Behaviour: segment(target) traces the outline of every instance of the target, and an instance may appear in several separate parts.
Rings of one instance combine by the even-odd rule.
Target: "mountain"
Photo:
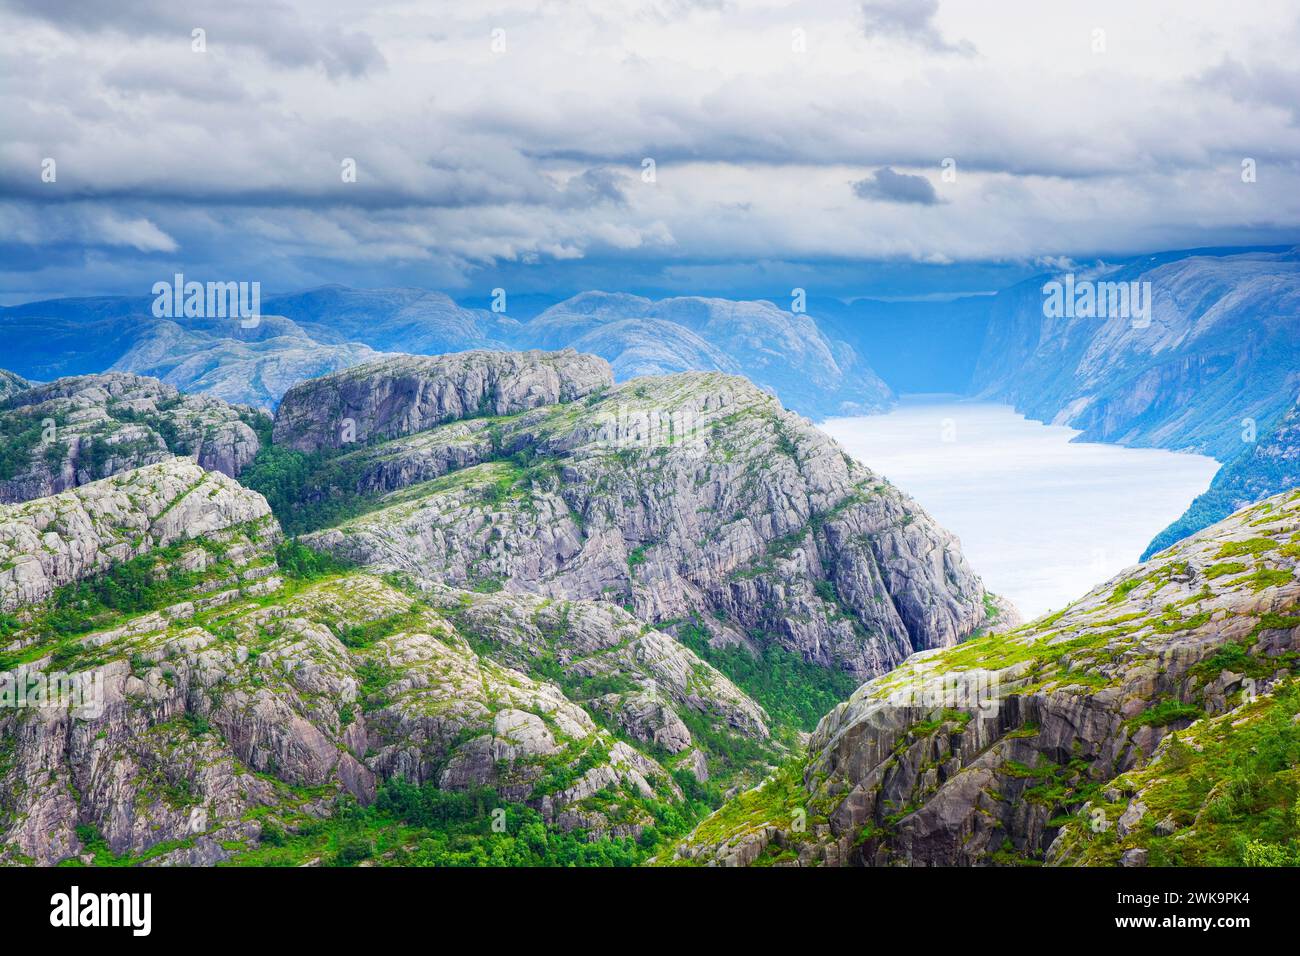
[[[202,392],[231,402],[273,409],[292,384],[378,358],[384,353],[440,354],[459,351],[570,347],[609,359],[618,379],[693,370],[743,374],[780,397],[791,408],[811,416],[880,412],[893,402],[892,392],[870,368],[858,347],[826,336],[812,316],[780,310],[770,302],[735,302],[723,299],[681,298],[654,301],[631,295],[588,292],[548,306],[547,297],[523,296],[513,299],[527,322],[487,309],[463,308],[445,294],[418,289],[361,290],[336,285],[262,299],[260,324],[247,329],[230,319],[156,319],[149,298],[121,297],[51,300],[0,309],[0,329],[15,346],[14,372],[40,379],[113,370],[155,377],[188,392]]]
[[[6,346],[5,362],[14,373],[28,379],[45,380],[106,371],[147,332],[146,326],[152,319],[149,300],[125,297],[56,299],[0,308],[0,335]]]
[[[1184,515],[1154,539],[1143,556],[1144,560],[1160,550],[1248,505],[1280,492],[1300,486],[1300,403],[1288,412],[1275,429],[1246,445],[1246,450],[1230,461],[1217,473],[1209,489],[1193,501]]]
[[[1242,450],[1243,421],[1252,419],[1261,435],[1270,431],[1293,404],[1300,380],[1300,248],[1282,252],[1148,257],[1131,262],[1114,272],[1090,277],[1096,281],[1149,283],[1153,305],[1148,326],[1127,317],[1055,318],[1045,315],[1044,283],[1058,277],[1042,276],[999,293],[992,303],[987,335],[974,373],[973,388],[984,396],[1010,402],[1030,417],[1078,428],[1084,440],[1195,451],[1229,461]]]
[[[854,674],[879,674],[917,647],[948,646],[1010,610],[984,591],[949,537],[912,502],[746,379],[701,372],[617,384],[603,359],[571,352],[485,352],[391,357],[294,386],[281,404],[271,435],[235,481],[188,458],[168,458],[0,510],[0,692],[16,703],[0,712],[0,862],[116,864],[420,863],[442,865],[631,864],[685,832],[721,802],[724,789],[751,785],[788,755],[812,716],[849,692]],[[126,401],[142,420],[181,409],[167,385],[116,374],[28,389],[96,421]],[[81,694],[55,707],[29,705],[63,689]],[[286,541],[278,515],[310,532]]]
[[[0,504],[52,495],[89,482],[177,456],[195,457],[200,466],[234,476],[255,457],[260,445],[259,432],[270,434],[270,417],[250,407],[232,405],[214,398],[182,395],[175,388],[153,379],[119,373],[70,377],[16,391],[0,402]]]
[[[222,319],[153,320],[124,354],[114,361],[111,369],[155,377],[186,391],[211,395],[229,402],[274,409],[287,389],[301,380],[375,359],[382,354],[360,343],[323,344],[310,337],[291,321],[279,316],[264,315],[256,328],[242,329],[238,322]]]
[[[154,377],[183,390],[211,394],[229,402],[273,409],[284,391],[296,381],[379,357],[382,353],[357,342],[319,342],[288,319],[265,312],[256,326],[246,329],[236,320],[221,318],[158,319],[152,313],[152,300],[138,297],[103,297],[52,300],[0,308],[0,333],[4,336],[13,373],[40,380],[116,371]]]
[[[377,350],[422,354],[434,354],[485,348],[505,349],[518,332],[519,323],[510,317],[485,310],[462,308],[445,294],[419,289],[393,289],[359,290],[333,284],[297,294],[268,297],[263,304],[265,313],[288,317],[310,337],[324,344],[364,343]]]
[[[1106,582],[1063,611],[1010,631],[986,634],[953,648],[918,653],[891,673],[866,683],[822,720],[808,742],[807,754],[784,765],[760,787],[733,800],[660,860],[679,863],[830,865],[1227,865],[1300,863],[1300,829],[1293,813],[1300,793],[1293,769],[1300,758],[1300,558],[1300,492],[1291,491],[1255,504]]]
[[[296,516],[312,511],[342,522],[302,538],[309,546],[372,569],[448,586],[620,603],[637,617],[721,654],[728,647],[752,659],[769,653],[790,661],[861,678],[884,672],[918,648],[952,645],[982,626],[996,605],[967,566],[956,543],[910,499],[850,458],[830,439],[745,379],[707,372],[638,379],[615,386],[604,362],[570,352],[509,354],[481,352],[431,359],[409,357],[363,366],[301,384],[287,395],[276,420],[276,446],[309,458],[284,462],[274,474],[251,468],[247,480],[283,505],[295,531],[312,529]],[[358,448],[338,447],[339,422],[351,420]]]
[[[860,355],[869,356],[873,370],[897,393],[943,393],[966,394],[971,391],[975,368],[986,336],[994,297],[987,294],[940,301],[885,301],[859,298],[849,302],[823,297],[810,297],[807,307],[827,336],[848,342]]]
[[[767,731],[761,709],[690,651],[608,606],[536,604],[441,590],[428,600],[285,543],[263,497],[178,458],[22,505],[0,507],[0,669],[16,677],[6,689],[43,687],[53,673],[85,695],[66,707],[20,705],[0,711],[0,863],[153,864],[356,862],[375,853],[377,820],[415,862],[466,864],[562,862],[634,862],[640,852],[635,840],[694,811],[673,774],[601,724],[647,733],[655,752],[676,757],[688,782],[699,759],[677,708],[713,743],[752,739],[761,754]],[[561,685],[530,676],[485,654],[499,634],[502,656],[537,671],[554,672],[554,647],[582,656],[564,665]],[[449,825],[462,830],[453,846],[446,843]]]
[[[14,373],[0,368],[0,404],[12,396],[31,387],[31,383]]]
[[[654,301],[635,295],[587,292],[554,305],[523,325],[514,342],[550,348],[569,346],[601,356],[610,362],[619,380],[645,374],[666,374],[681,371],[723,371],[742,374],[779,396],[786,406],[810,417],[883,411],[893,402],[893,394],[851,344],[828,338],[811,315],[780,309],[771,302],[682,297]]]
[[[612,384],[607,364],[594,357],[567,350],[553,353],[537,351],[514,353],[473,351],[441,356],[401,356],[300,383],[287,394],[276,417],[274,436],[276,443],[307,452],[338,448],[348,444],[411,435],[452,421],[485,416],[507,416],[542,406],[573,402]]]

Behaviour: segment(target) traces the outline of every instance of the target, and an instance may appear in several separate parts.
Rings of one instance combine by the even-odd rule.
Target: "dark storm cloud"
[[[898,173],[888,166],[877,170],[869,177],[851,183],[853,194],[862,199],[899,203],[907,203],[923,205],[937,205],[940,200],[931,182],[923,176]]]

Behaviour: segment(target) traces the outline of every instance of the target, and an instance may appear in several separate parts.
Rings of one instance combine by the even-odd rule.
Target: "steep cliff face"
[[[43,600],[60,587],[96,574],[111,565],[168,545],[242,523],[272,520],[265,499],[217,472],[208,472],[186,459],[171,459],[49,497],[0,507],[0,612]]]
[[[1300,485],[1300,405],[1294,405],[1272,432],[1252,435],[1253,441],[1245,443],[1245,450],[1226,464],[1216,475],[1209,489],[1193,501],[1184,515],[1154,539],[1144,555],[1144,559],[1176,542],[1226,517],[1239,508]]]
[[[541,406],[575,401],[613,382],[608,365],[598,358],[567,350],[555,353],[535,352],[512,353],[476,351],[434,357],[404,356],[365,365],[306,382],[289,391],[276,415],[274,442],[303,451],[338,448],[346,444],[407,435],[453,420],[489,415],[506,415]]]
[[[844,455],[835,443],[746,380],[715,374],[689,374],[632,381],[590,398],[479,423],[459,423],[350,454],[349,476],[362,488],[394,489],[359,517],[306,539],[315,546],[368,566],[461,587],[499,588],[560,598],[616,601],[647,622],[702,628],[715,645],[781,646],[809,661],[866,677],[885,672],[916,649],[951,645],[980,627],[989,613],[984,590],[960,554],[957,543],[906,496]]]
[[[257,428],[269,429],[271,419],[250,407],[230,405],[215,398],[181,395],[175,388],[153,379],[118,373],[63,378],[13,394],[0,407],[0,442],[5,454],[0,464],[0,502],[17,502],[45,496],[175,456],[191,456],[203,467],[234,477],[254,458],[260,446]]]
[[[525,805],[557,832],[636,837],[684,800],[666,765],[705,780],[708,762],[691,735],[704,729],[712,746],[729,736],[762,744],[768,736],[764,711],[687,649],[614,607],[432,589],[424,596],[363,573],[327,567],[306,574],[293,547],[287,568],[277,563],[279,530],[257,494],[235,489],[249,507],[195,511],[186,501],[224,501],[229,480],[173,460],[23,506],[24,515],[66,512],[77,495],[90,520],[76,541],[128,541],[89,578],[90,559],[56,579],[82,583],[7,594],[0,638],[0,691],[11,705],[0,710],[0,862],[54,863],[63,860],[211,864],[293,840],[306,841],[338,813],[340,796],[369,805],[390,779],[469,795],[490,787],[498,806]],[[57,704],[21,694],[52,680],[80,681],[83,697]],[[40,562],[49,534],[23,555],[4,554],[3,564]]]
[[[1300,254],[1288,252],[1141,260],[1097,281],[1150,283],[1153,304],[1149,325],[1124,316],[1097,318],[1051,318],[1044,315],[1044,276],[999,294],[993,304],[986,340],[976,370],[973,386],[984,394],[1008,400],[1031,417],[1079,428],[1087,440],[1200,451],[1225,460],[1241,452],[1242,419],[1255,419],[1261,432],[1269,430],[1290,407],[1300,386]]]
[[[1300,751],[1300,733],[1292,716],[1300,707],[1296,669],[1300,662],[1300,492],[1288,492],[1252,506],[1096,589],[1064,611],[1009,632],[982,636],[955,648],[918,654],[892,674],[870,681],[827,715],[809,741],[808,755],[701,825],[672,858],[679,862],[886,865],[1060,863],[1242,863],[1246,853],[1300,856],[1287,825],[1272,828],[1268,819],[1288,819],[1298,795],[1292,767]],[[1267,752],[1252,751],[1250,743],[1268,737],[1275,737]],[[1260,837],[1253,851],[1241,847],[1252,836]]]

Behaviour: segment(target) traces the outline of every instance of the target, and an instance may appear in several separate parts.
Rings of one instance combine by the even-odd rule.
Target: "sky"
[[[217,3],[143,0],[0,0],[0,303],[71,294],[144,294],[177,271],[203,281],[259,281],[268,293],[329,284],[439,288],[459,298],[486,296],[492,289],[565,295],[590,287],[653,294],[777,295],[802,286],[812,295],[904,297],[992,291],[1050,266],[1186,247],[1300,243],[1299,10],[1292,0],[1063,2],[1028,0],[606,0],[416,3],[379,0],[223,0]]]

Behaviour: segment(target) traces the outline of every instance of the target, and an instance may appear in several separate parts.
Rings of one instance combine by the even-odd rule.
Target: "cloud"
[[[855,195],[862,199],[899,203],[907,203],[923,205],[937,205],[940,200],[931,182],[923,176],[898,173],[888,166],[877,170],[869,177],[851,183],[851,187]]]
[[[122,219],[110,214],[103,214],[97,218],[95,225],[100,241],[110,245],[128,246],[142,252],[175,252],[180,248],[176,241],[146,218]]]
[[[897,40],[941,53],[975,54],[976,48],[967,40],[955,44],[946,42],[934,22],[939,6],[939,0],[864,0],[861,4],[865,35],[870,39],[878,38]]]
[[[1300,235],[1300,126],[1294,121],[1296,36],[1283,0],[1261,0],[1260,12],[1226,29],[1213,0],[1184,0],[1178,12],[1185,29],[1170,34],[1156,5],[1096,0],[1087,19],[1042,0],[1000,0],[996,17],[976,2],[862,3],[839,0],[577,0],[561,4],[484,0],[471,4],[374,4],[372,0],[226,0],[180,4],[161,0],[0,0],[0,295],[147,291],[162,269],[253,279],[282,290],[330,281],[490,290],[499,284],[619,287],[626,283],[760,282],[792,272],[814,288],[808,269],[866,295],[868,277],[946,273],[1062,255],[1083,262],[1175,247],[1296,242]],[[1092,24],[1109,23],[1110,52],[1091,53]],[[190,29],[206,28],[208,53],[190,52]],[[1241,158],[1258,159],[1258,182],[1241,183]],[[41,180],[43,158],[57,159],[57,183]],[[806,53],[791,50],[791,28],[805,29]],[[491,31],[507,30],[507,52],[493,53]],[[937,178],[946,157],[955,158],[956,181]],[[356,160],[356,182],[340,177],[343,160]],[[645,157],[656,161],[654,182],[641,177]]]
[[[111,31],[136,36],[167,38],[179,48],[190,50],[193,29],[203,29],[211,53],[227,44],[256,50],[272,63],[291,68],[319,66],[332,78],[359,77],[384,67],[385,61],[371,36],[363,31],[345,30],[334,23],[315,23],[288,4],[274,0],[220,0],[181,5],[169,0],[121,0],[112,3],[99,0],[5,0],[5,5],[25,17],[40,20],[69,33],[93,35]]]

